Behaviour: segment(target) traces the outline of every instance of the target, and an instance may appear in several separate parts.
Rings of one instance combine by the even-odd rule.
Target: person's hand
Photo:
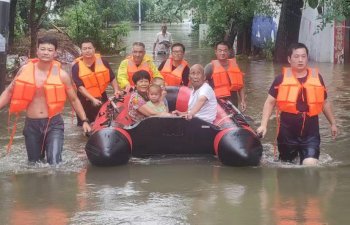
[[[86,134],[90,133],[92,129],[89,123],[87,122],[83,122],[82,127],[85,134]]]
[[[332,125],[331,126],[331,130],[332,138],[335,139],[336,138],[338,134],[338,130],[336,125],[334,124]]]
[[[267,130],[267,128],[263,126],[261,126],[257,128],[256,133],[260,136],[262,137],[260,138],[264,138],[266,134]]]
[[[129,93],[131,88],[130,84],[129,84],[125,86],[124,91],[127,93]]]
[[[175,110],[171,112],[173,115],[179,115],[179,111],[177,110]]]
[[[191,120],[193,118],[193,114],[189,111],[188,112],[185,116],[185,117],[187,120]]]
[[[102,101],[98,99],[94,98],[92,101],[93,106],[98,106],[102,105]]]
[[[114,96],[118,98],[119,96],[124,94],[124,91],[116,90],[115,89]]]
[[[245,101],[241,101],[240,106],[242,112],[244,112],[246,109],[247,105]]]

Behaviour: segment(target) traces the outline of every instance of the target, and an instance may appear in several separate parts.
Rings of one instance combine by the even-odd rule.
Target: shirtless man
[[[62,161],[61,153],[63,149],[64,129],[64,123],[61,114],[67,96],[76,112],[79,117],[84,121],[83,126],[84,133],[91,131],[86,115],[72,85],[71,77],[61,69],[60,63],[54,60],[57,48],[57,39],[46,36],[38,39],[37,56],[39,58],[29,60],[29,62],[21,68],[16,77],[0,96],[0,110],[10,102],[9,112],[17,114],[22,111],[26,111],[25,125],[23,132],[29,162],[35,163],[44,159],[46,152],[47,158],[47,163],[56,165]]]

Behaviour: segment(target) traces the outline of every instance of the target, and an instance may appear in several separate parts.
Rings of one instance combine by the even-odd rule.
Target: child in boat
[[[165,80],[163,78],[159,77],[154,77],[151,82],[151,84],[154,84],[160,86],[162,90],[162,95],[161,97],[164,102],[165,106],[168,108],[168,103],[166,98],[167,92],[165,88]]]
[[[146,104],[152,109],[156,112],[167,112],[169,111],[167,106],[165,105],[163,95],[163,91],[162,87],[153,83],[149,86],[148,93],[149,100]]]

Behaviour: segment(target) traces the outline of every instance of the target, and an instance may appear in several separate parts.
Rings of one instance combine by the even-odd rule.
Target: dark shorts
[[[29,162],[36,162],[44,160],[46,154],[47,163],[52,164],[57,164],[62,161],[61,153],[63,149],[64,135],[64,123],[60,113],[50,119],[46,118],[42,119],[38,119],[26,118],[24,127],[23,134],[25,138],[25,143]]]
[[[295,160],[299,155],[300,161],[300,165],[305,158],[313,158],[318,159],[320,154],[320,137],[319,132],[315,132],[314,134],[310,134],[301,136],[296,135],[297,132],[291,132],[282,128],[279,133],[278,140],[277,138],[278,142],[279,160],[291,162]]]

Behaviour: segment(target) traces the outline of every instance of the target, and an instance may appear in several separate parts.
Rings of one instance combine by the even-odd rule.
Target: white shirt
[[[164,36],[162,32],[158,32],[160,33],[157,33],[156,38],[156,45],[157,43],[156,49],[157,53],[158,51],[162,51],[167,52],[168,50],[164,44],[161,43],[164,41],[170,42],[171,45],[172,43],[172,38],[171,33],[167,32],[166,32]]]
[[[189,101],[188,105],[188,109],[191,110],[194,106],[198,100],[199,96],[205,96],[207,100],[200,110],[194,116],[199,118],[210,123],[211,123],[215,120],[217,112],[217,102],[215,94],[213,90],[208,83],[204,83],[198,90],[192,90]]]

